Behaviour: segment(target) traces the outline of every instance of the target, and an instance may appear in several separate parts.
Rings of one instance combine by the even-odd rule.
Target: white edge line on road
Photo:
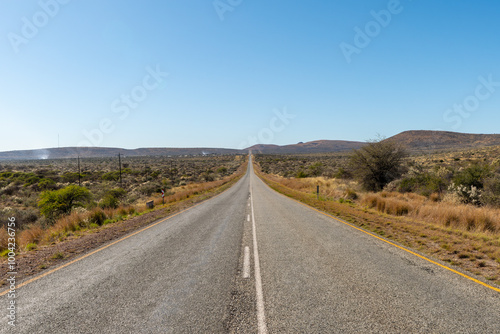
[[[244,253],[243,272],[243,278],[249,278],[250,276],[250,250],[248,246],[245,246]]]
[[[262,283],[258,250],[256,231],[256,226],[255,221],[253,200],[252,183],[250,178],[250,201],[251,205],[252,227],[253,241],[254,261],[255,269],[254,267],[255,274],[256,296],[257,311],[258,333],[261,334],[267,334],[267,328],[265,316],[264,302],[263,298]]]

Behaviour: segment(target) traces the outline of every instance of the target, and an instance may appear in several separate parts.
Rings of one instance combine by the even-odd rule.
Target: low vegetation
[[[0,163],[0,197],[2,204],[0,211],[0,253],[7,248],[6,222],[8,217],[16,217],[17,246],[19,251],[36,251],[39,245],[50,245],[129,218],[148,212],[145,203],[151,200],[157,205],[177,203],[193,197],[207,196],[210,191],[220,187],[241,174],[246,157],[239,155],[227,156],[183,157],[166,158],[162,157],[122,158],[122,169],[121,178],[117,159],[88,159],[81,161],[81,174],[78,173],[76,160],[42,160]],[[165,198],[160,197],[162,188],[165,193]]]

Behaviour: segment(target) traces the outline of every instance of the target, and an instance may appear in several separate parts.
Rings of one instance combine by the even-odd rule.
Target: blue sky
[[[28,1],[0,0],[0,108],[1,112],[0,151],[54,147],[60,146],[141,147],[214,147],[241,148],[257,143],[287,144],[320,139],[367,140],[381,135],[388,137],[406,130],[442,130],[475,133],[499,133],[500,115],[500,1],[432,1],[428,0],[338,1],[188,0],[139,1],[55,0]]]

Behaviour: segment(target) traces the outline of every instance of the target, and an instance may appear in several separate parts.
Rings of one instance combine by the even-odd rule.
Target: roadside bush
[[[334,178],[343,179],[350,179],[352,178],[352,174],[348,171],[343,168],[344,167],[339,167],[338,169],[333,175]]]
[[[41,193],[38,205],[40,209],[40,213],[50,220],[54,220],[59,217],[65,214],[69,214],[74,207],[81,207],[90,200],[91,194],[89,190],[83,187],[74,185],[70,185],[59,190],[49,191],[45,191]]]
[[[350,188],[346,188],[348,189],[345,189],[343,198],[345,199],[352,200],[356,200],[358,197],[357,193],[352,189]]]
[[[120,200],[121,199],[125,197],[126,193],[125,189],[120,188],[116,188],[107,191],[104,196],[99,203],[100,208],[116,208],[119,206]]]
[[[466,204],[481,205],[482,191],[473,185],[469,187],[468,186],[459,184],[457,185],[453,183],[448,187],[448,191],[452,196],[456,196],[460,203]]]
[[[444,180],[433,174],[428,172],[425,172],[420,174],[411,176],[404,177],[400,182],[398,190],[403,193],[409,192],[413,192],[421,194],[425,196],[429,196],[433,193],[440,193],[444,191],[446,184]]]
[[[31,208],[23,209],[6,207],[0,213],[0,225],[6,225],[9,217],[16,217],[16,228],[20,230],[24,229],[28,225],[33,223],[37,221],[39,217],[37,209]]]
[[[301,170],[298,171],[295,176],[297,178],[305,178],[309,176],[309,174],[305,172],[305,171],[301,169]]]
[[[372,191],[381,191],[387,184],[401,176],[403,170],[402,166],[403,160],[407,155],[406,151],[400,145],[393,141],[387,140],[373,141],[353,152],[350,158],[350,167],[353,173],[365,190]]]
[[[26,208],[28,209],[21,210],[17,210],[17,211],[14,216],[16,217],[17,224],[18,228],[22,228],[26,225],[31,224],[37,221],[39,216],[37,210],[32,208]]]
[[[159,182],[148,182],[138,187],[138,191],[142,194],[147,196],[151,196],[151,194],[156,193],[161,191],[162,184]]]
[[[477,164],[470,167],[464,169],[456,173],[453,178],[453,182],[457,185],[461,185],[467,188],[476,187],[474,188],[482,189],[484,185],[483,184],[484,180],[489,174],[489,169],[487,165],[482,166]]]
[[[484,190],[482,196],[482,201],[483,203],[488,205],[500,207],[500,177],[498,176],[496,177],[488,178],[484,183]]]
[[[203,173],[202,178],[205,182],[210,182],[215,180],[215,176],[210,171],[206,171],[208,172]]]
[[[221,167],[217,169],[217,173],[221,175],[226,175],[228,171],[228,169],[227,168],[223,166],[224,167]]]
[[[103,225],[104,222],[107,218],[105,212],[99,209],[94,209],[90,214],[88,220],[89,223],[92,224],[96,224],[100,226]]]
[[[310,175],[316,177],[322,175],[324,168],[323,164],[321,162],[317,162],[312,165],[308,167]]]
[[[108,194],[104,196],[99,203],[99,206],[102,208],[117,208],[119,204],[119,200],[115,197],[109,194]]]

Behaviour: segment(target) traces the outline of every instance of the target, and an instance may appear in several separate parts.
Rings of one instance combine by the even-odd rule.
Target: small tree
[[[116,188],[114,189],[108,190],[104,195],[99,204],[102,208],[117,208],[119,205],[120,200],[126,196],[126,192],[124,189],[120,188]]]
[[[66,187],[58,190],[50,191],[45,191],[41,193],[38,205],[40,209],[40,213],[50,220],[53,220],[62,215],[70,213],[73,208],[81,206],[91,198],[91,194],[89,190],[83,187],[72,185]]]
[[[403,171],[402,166],[404,158],[407,156],[406,150],[395,142],[390,140],[379,140],[370,142],[361,148],[353,152],[350,158],[350,167],[354,175],[361,183],[366,190],[373,191],[379,191],[390,182],[401,176]]]

